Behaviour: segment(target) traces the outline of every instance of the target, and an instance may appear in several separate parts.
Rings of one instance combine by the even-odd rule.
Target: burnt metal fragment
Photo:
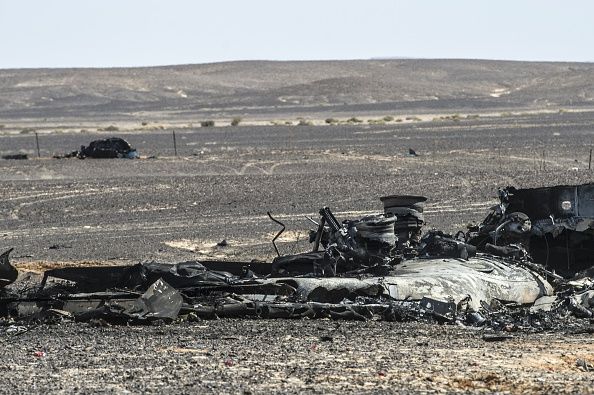
[[[443,320],[448,321],[453,321],[456,317],[457,309],[457,305],[452,301],[444,301],[435,299],[428,297],[423,297],[420,302],[421,307],[432,314],[436,317]]]
[[[594,183],[574,186],[560,186],[525,189],[510,187],[499,190],[500,203],[496,206],[480,225],[471,229],[467,235],[467,241],[476,246],[479,250],[505,256],[513,256],[512,250],[505,251],[500,248],[514,244],[523,246],[530,255],[534,262],[543,265],[546,269],[560,274],[567,278],[574,276],[578,272],[589,269],[593,266],[591,258],[594,254]]]
[[[311,274],[322,277],[332,277],[340,274],[370,272],[386,272],[392,266],[401,261],[401,257],[397,250],[395,229],[396,217],[392,215],[380,214],[366,216],[358,220],[345,220],[340,224],[328,206],[322,208],[319,212],[321,217],[317,231],[311,231],[309,240],[315,244],[312,252],[277,257],[273,262],[273,275],[282,276],[291,273]],[[325,251],[319,251],[320,244]]]
[[[139,297],[134,299],[129,299],[132,295],[128,295],[128,299],[110,299],[109,296],[93,308],[89,307],[96,301],[91,294],[84,305],[72,306],[72,302],[68,302],[62,307],[66,311],[72,310],[75,320],[80,321],[88,321],[94,319],[101,319],[112,322],[129,323],[145,323],[157,320],[162,320],[170,322],[176,319],[182,306],[183,300],[181,294],[163,280],[159,279],[149,286],[146,292]],[[88,306],[85,310],[85,305]]]
[[[499,342],[508,340],[513,339],[512,335],[497,333],[493,333],[489,334],[485,333],[484,335],[483,333],[482,339],[487,342]]]
[[[418,253],[420,257],[431,257],[456,258],[467,259],[476,255],[476,247],[467,243],[463,240],[458,239],[451,235],[443,233],[442,231],[433,230],[426,233],[422,238],[420,242]]]

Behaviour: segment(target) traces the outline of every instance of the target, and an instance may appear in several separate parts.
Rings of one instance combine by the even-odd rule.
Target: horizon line
[[[0,70],[48,70],[89,69],[121,69],[174,67],[193,66],[232,63],[268,62],[273,63],[292,63],[319,62],[338,62],[361,61],[391,61],[414,60],[441,61],[449,60],[456,61],[486,61],[499,62],[522,63],[582,63],[589,64],[594,63],[594,61],[572,60],[538,60],[516,59],[486,58],[435,57],[418,57],[396,56],[380,56],[376,57],[365,58],[317,59],[244,59],[212,61],[189,63],[170,63],[139,65],[94,66],[82,66],[78,65],[72,66],[7,67],[0,67]]]

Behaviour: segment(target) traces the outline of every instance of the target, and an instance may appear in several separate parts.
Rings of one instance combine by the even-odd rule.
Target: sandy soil
[[[445,326],[409,323],[312,321],[306,320],[240,320],[227,319],[161,327],[96,327],[80,324],[42,326],[20,334],[0,332],[4,358],[0,368],[4,371],[0,379],[4,393],[319,393],[469,393],[594,393],[594,373],[578,366],[578,359],[594,364],[594,347],[591,334],[576,333],[530,334],[513,334],[511,339],[500,342],[485,342],[481,331]]]

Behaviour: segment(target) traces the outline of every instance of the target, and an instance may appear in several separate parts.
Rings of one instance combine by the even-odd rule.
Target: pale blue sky
[[[252,59],[289,60],[332,59],[364,59],[378,57],[455,58],[567,61],[594,61],[594,1],[472,0],[425,1],[351,0],[214,0],[210,1],[170,0],[0,0],[0,68],[35,67],[93,67],[180,64]]]

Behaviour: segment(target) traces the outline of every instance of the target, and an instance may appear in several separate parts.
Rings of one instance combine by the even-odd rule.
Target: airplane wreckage
[[[594,316],[594,283],[590,278],[594,272],[594,184],[526,189],[505,188],[499,190],[499,202],[480,224],[451,235],[435,230],[422,233],[424,196],[387,196],[382,198],[384,213],[339,222],[327,206],[320,210],[320,219],[310,234],[311,251],[290,255],[280,255],[275,242],[286,227],[268,214],[282,229],[272,241],[278,256],[271,263],[257,262],[189,261],[174,264],[150,262],[129,266],[71,267],[44,271],[42,280],[32,285],[30,277],[20,273],[9,262],[9,250],[0,256],[0,315],[11,320],[51,321],[57,319],[133,324],[227,317],[369,319],[401,321],[420,320],[488,327],[495,330],[542,330],[591,324]]]
[[[134,159],[139,158],[138,151],[130,146],[130,144],[124,139],[117,137],[110,137],[108,138],[91,141],[88,146],[83,146],[78,150],[62,155],[55,155],[54,159],[76,158],[83,159],[87,158],[104,159],[113,159],[117,158]]]

